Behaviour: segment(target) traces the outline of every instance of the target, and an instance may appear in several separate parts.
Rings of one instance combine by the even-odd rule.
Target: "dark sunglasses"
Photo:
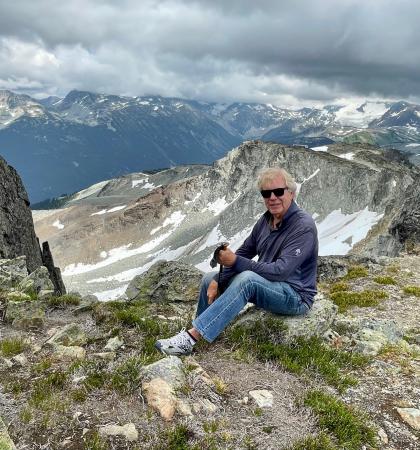
[[[263,197],[263,198],[267,199],[271,197],[271,193],[275,193],[273,194],[277,197],[281,197],[283,196],[285,191],[289,189],[286,187],[283,188],[277,188],[270,190],[261,190],[260,192]]]

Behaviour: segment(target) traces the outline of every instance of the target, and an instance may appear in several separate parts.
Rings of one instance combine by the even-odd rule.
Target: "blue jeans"
[[[208,306],[207,291],[208,287],[216,272],[206,273],[202,280],[196,316],[193,325],[207,342],[213,342],[226,327],[240,312],[248,302],[252,302],[258,307],[277,314],[290,315],[301,315],[308,312],[309,307],[289,284],[284,282],[272,282],[251,271],[244,271],[232,278],[226,290],[212,304]]]

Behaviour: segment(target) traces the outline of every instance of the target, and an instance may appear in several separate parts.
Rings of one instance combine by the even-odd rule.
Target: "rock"
[[[321,337],[330,327],[334,320],[337,313],[337,307],[334,303],[327,299],[323,295],[318,294],[310,311],[305,316],[286,316],[273,314],[260,309],[253,309],[238,320],[233,326],[250,326],[258,320],[264,321],[270,318],[283,321],[287,328],[281,336],[281,340],[286,341],[290,341],[297,337],[301,336],[305,338],[309,338],[317,336]]]
[[[28,363],[28,361],[26,357],[23,353],[16,355],[13,357],[12,358],[12,362],[17,365],[23,367],[27,365]]]
[[[14,366],[13,365],[12,361],[6,358],[2,357],[0,357],[0,370],[9,369],[10,369]]]
[[[142,389],[146,398],[147,403],[160,414],[163,419],[169,421],[173,419],[178,401],[174,394],[173,388],[168,383],[168,382],[160,378],[155,378],[148,382],[144,382],[142,385]]]
[[[73,309],[72,312],[75,315],[77,315],[85,312],[92,311],[93,308],[99,301],[97,297],[93,295],[86,295],[81,298],[81,300],[80,304]]]
[[[86,357],[86,350],[79,346],[74,346],[54,345],[54,357],[57,359],[62,361],[75,359],[84,360]]]
[[[54,295],[55,291],[46,289],[42,289],[38,292],[38,294],[37,296],[39,300],[43,300],[50,297]]]
[[[3,450],[16,450],[16,448],[8,433],[7,428],[3,421],[1,417],[0,418],[0,449]]]
[[[66,295],[66,289],[64,283],[62,279],[61,271],[59,267],[55,267],[52,254],[49,245],[47,241],[42,243],[41,255],[43,266],[45,266],[49,273],[49,277],[54,287],[53,291],[57,295]]]
[[[338,257],[328,256],[318,256],[317,277],[318,281],[328,281],[336,279],[345,276],[347,273],[347,265],[342,258]]]
[[[173,356],[166,357],[156,362],[142,368],[141,372],[143,379],[147,381],[152,380],[155,378],[160,378],[167,382],[171,388],[175,390],[183,386],[186,382],[184,370],[184,366],[180,358]]]
[[[32,213],[29,207],[30,203],[25,189],[19,176],[13,167],[9,166],[1,156],[0,159],[0,258],[6,258],[10,259],[25,255],[27,268],[30,273],[42,264],[40,249],[36,237],[33,224]]]
[[[202,382],[208,386],[214,387],[214,382],[210,376],[192,356],[187,356],[184,361],[184,365],[186,369],[187,369],[194,380],[194,386],[198,382]]]
[[[146,299],[152,302],[160,303],[171,302],[196,302],[198,297],[198,292],[202,277],[202,272],[190,265],[177,261],[159,261],[150,268],[147,272],[137,276],[131,281],[125,293],[129,300]]]
[[[190,417],[194,415],[193,414],[191,408],[188,403],[182,400],[178,399],[177,402],[176,407],[176,411],[181,415],[186,417]]]
[[[418,430],[420,430],[420,409],[410,408],[396,408],[397,411],[403,420],[405,422],[410,425],[413,429]]]
[[[193,404],[193,408],[196,413],[203,411],[209,413],[213,413],[217,411],[217,406],[213,404],[209,399],[203,398]]]
[[[93,353],[90,355],[92,358],[96,358],[101,359],[107,361],[111,361],[115,360],[116,356],[116,353],[111,351],[109,352],[105,352]]]
[[[371,356],[378,354],[381,349],[388,344],[395,345],[402,343],[403,331],[395,320],[390,320],[371,318],[359,318],[353,319],[341,316],[335,321],[335,326],[340,328],[348,336],[353,343],[353,350]]]
[[[138,440],[138,431],[133,423],[129,423],[123,426],[113,425],[108,425],[99,427],[99,434],[102,436],[120,436],[124,437],[127,441],[132,442]]]
[[[26,277],[28,276],[28,271],[26,263],[26,256],[22,256],[12,259],[0,259],[0,287],[6,288],[10,288],[22,281]]]
[[[104,350],[112,351],[116,351],[117,350],[122,346],[124,345],[124,341],[117,336],[114,337],[109,339],[107,343],[104,348]]]
[[[76,346],[85,345],[87,342],[87,337],[85,333],[77,323],[71,323],[58,330],[45,344],[52,345],[56,345],[60,344],[66,346]]]
[[[249,395],[255,402],[259,407],[264,408],[271,408],[273,405],[273,395],[270,391],[266,390],[251,390],[253,391],[249,391]]]
[[[379,438],[382,443],[387,444],[388,444],[389,440],[388,436],[385,431],[381,428],[379,428],[378,433],[377,432]]]
[[[49,277],[49,273],[47,268],[43,266],[40,266],[33,272],[18,284],[18,289],[24,292],[34,292],[38,293],[43,290],[54,291],[54,287]]]
[[[45,312],[32,302],[22,302],[14,303],[10,302],[8,309],[8,317],[12,322],[12,326],[16,329],[26,331],[36,330],[40,330],[44,328],[45,322]]]

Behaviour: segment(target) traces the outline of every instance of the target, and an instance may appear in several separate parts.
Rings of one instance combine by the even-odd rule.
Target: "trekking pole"
[[[219,254],[221,250],[225,250],[228,246],[229,244],[228,242],[224,242],[220,244],[219,244],[214,253],[213,257],[210,262],[210,266],[213,268],[217,266],[218,262],[220,265],[219,269],[218,278],[218,283],[217,294],[218,296],[222,293],[220,289],[220,281],[223,270],[223,266],[222,263],[221,265],[218,260]]]

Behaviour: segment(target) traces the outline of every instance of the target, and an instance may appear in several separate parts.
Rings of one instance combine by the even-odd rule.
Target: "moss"
[[[339,450],[332,442],[329,436],[325,433],[321,433],[316,436],[310,436],[306,438],[300,440],[294,443],[291,447],[287,447],[287,448],[283,450]]]
[[[400,269],[401,268],[397,265],[391,265],[386,268],[386,272],[389,274],[393,274],[395,275],[399,273]]]
[[[403,288],[403,292],[409,295],[413,295],[417,297],[420,297],[420,287],[418,286],[407,286]]]
[[[350,289],[348,283],[341,281],[342,282],[338,282],[331,285],[329,290],[330,292],[331,293],[345,291],[349,291]]]
[[[378,305],[380,299],[384,299],[388,297],[388,295],[386,292],[379,290],[366,290],[358,292],[350,292],[346,291],[336,292],[332,293],[330,296],[332,300],[339,308],[339,312],[341,313],[346,311],[350,308],[354,306],[365,307],[374,306]]]
[[[80,305],[81,300],[80,297],[74,295],[68,294],[65,295],[48,297],[46,300],[47,305],[52,308],[65,308],[71,306],[76,306]]]
[[[97,431],[93,431],[95,432],[89,433],[87,434],[84,439],[84,444],[83,449],[86,450],[108,450],[109,446],[107,442],[101,437]]]
[[[10,339],[5,339],[1,341],[0,342],[0,352],[3,356],[8,357],[14,356],[21,353],[27,348],[27,344],[25,342],[22,338],[12,338]]]
[[[312,390],[305,395],[304,404],[312,409],[318,418],[320,427],[329,431],[335,438],[340,448],[348,450],[358,450],[364,446],[368,445],[375,448],[376,446],[376,433],[374,429],[367,425],[367,418],[363,414],[348,406],[337,398],[318,390]]]
[[[389,276],[378,276],[373,279],[373,281],[379,284],[386,285],[396,285],[397,283],[395,279],[393,277]]]
[[[300,374],[308,370],[319,374],[327,382],[341,390],[356,383],[353,378],[343,373],[348,369],[362,366],[367,363],[367,358],[360,355],[344,352],[327,346],[318,338],[305,339],[301,337],[288,344],[282,343],[276,343],[279,335],[272,331],[280,326],[271,320],[257,321],[252,327],[236,326],[227,333],[228,342],[233,346],[233,350],[240,350],[252,355],[262,361],[274,361],[281,364],[288,371]]]
[[[353,266],[349,267],[347,274],[341,279],[345,280],[349,280],[361,278],[369,276],[368,275],[368,271],[366,267],[359,265],[355,265],[357,266]]]

